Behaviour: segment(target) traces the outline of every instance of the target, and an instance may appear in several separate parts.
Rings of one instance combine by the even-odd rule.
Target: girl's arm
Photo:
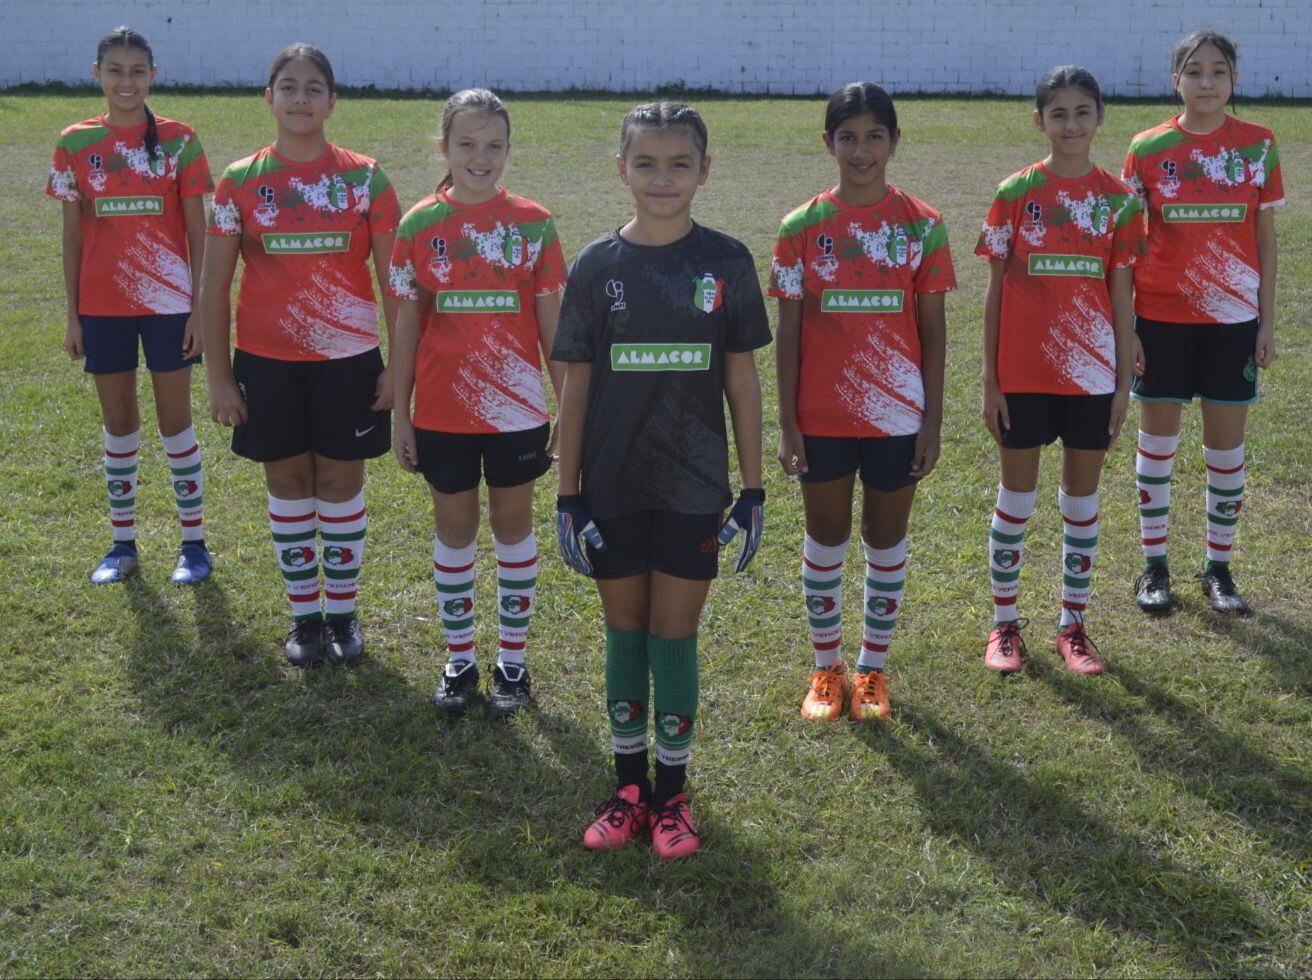
[[[62,205],[62,258],[66,295],[67,314],[66,319],[66,332],[62,346],[70,358],[76,360],[85,356],[82,327],[78,316],[79,298],[79,281],[82,245],[80,203],[64,201]]]
[[[559,436],[559,412],[562,389],[565,373],[565,364],[551,360],[550,354],[553,347],[556,330],[560,312],[561,294],[559,291],[535,297],[535,315],[538,325],[539,343],[557,408],[557,424],[553,426],[547,452],[549,456],[555,457]]]
[[[796,406],[800,368],[800,336],[803,304],[801,300],[779,299],[778,304],[778,327],[776,337],[776,363],[780,435],[778,451],[778,460],[786,475],[791,477],[808,471],[803,439],[797,421]]]
[[[932,472],[939,458],[945,366],[946,328],[944,292],[918,293],[916,297],[919,341],[921,346],[921,370],[924,392],[925,412],[917,439],[910,474],[920,479]]]
[[[230,292],[240,250],[241,236],[214,236],[204,249],[199,304],[203,337],[203,349],[209,352],[206,362],[212,420],[217,424],[231,426],[245,423],[248,419],[246,404],[235,382],[231,367],[231,307]]]
[[[1267,208],[1258,211],[1256,226],[1256,237],[1260,269],[1260,276],[1258,293],[1259,325],[1255,351],[1255,363],[1260,368],[1268,368],[1277,357],[1274,334],[1275,291],[1277,274],[1277,245],[1275,227],[1275,208]]]
[[[382,299],[388,354],[386,366],[377,379],[374,402],[370,406],[372,410],[385,410],[393,408],[394,388],[391,370],[399,300],[389,293],[387,279],[395,232],[388,232],[371,235],[371,250],[376,279]]]
[[[200,283],[203,270],[203,260],[206,242],[204,198],[202,194],[182,198],[181,204],[188,246],[191,281],[194,285]],[[193,302],[192,310],[185,325],[182,355],[184,359],[190,359],[203,353],[204,348],[199,304]]]
[[[727,397],[737,451],[743,489],[762,489],[762,400],[760,384],[753,352],[727,352],[724,388]]]
[[[559,433],[558,492],[560,496],[572,496],[580,493],[582,444],[592,364],[585,362],[570,362],[565,365],[564,376],[561,388],[557,425]]]
[[[1116,350],[1116,385],[1109,422],[1109,432],[1112,444],[1117,439],[1126,417],[1132,376],[1136,367],[1135,336],[1133,328],[1133,267],[1112,268],[1109,278],[1109,282]]]
[[[991,259],[984,309],[983,356],[983,417],[991,436],[1001,445],[1003,431],[1011,428],[1005,396],[1000,391],[997,370],[997,361],[1003,281],[1006,259]]]
[[[415,366],[420,327],[420,309],[433,309],[434,295],[417,285],[418,299],[401,300],[396,314],[395,335],[389,343],[389,357],[388,366],[393,384],[392,405],[394,412],[394,428],[393,449],[399,464],[406,472],[417,472],[418,458],[411,412],[412,397],[415,379]]]

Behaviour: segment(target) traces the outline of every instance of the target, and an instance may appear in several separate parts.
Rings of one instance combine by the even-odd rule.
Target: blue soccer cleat
[[[183,542],[180,549],[178,559],[170,580],[173,584],[199,584],[210,576],[212,569],[212,559],[205,545],[199,542]]]
[[[134,545],[123,542],[116,542],[90,575],[90,582],[98,585],[121,583],[139,570],[138,554]]]

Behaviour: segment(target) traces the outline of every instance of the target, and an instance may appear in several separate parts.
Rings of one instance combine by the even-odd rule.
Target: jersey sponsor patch
[[[269,233],[261,236],[264,249],[267,254],[312,254],[343,253],[349,251],[352,232],[324,233],[320,232],[308,233]]]
[[[473,313],[500,312],[518,313],[521,307],[518,290],[450,290],[437,293],[436,308],[441,313]]]
[[[162,215],[164,211],[164,202],[162,196],[143,195],[137,196],[103,197],[95,199],[95,212],[98,217],[108,217],[154,215]]]
[[[724,280],[716,279],[711,273],[707,273],[702,276],[693,278],[693,303],[694,307],[708,314],[719,308],[722,304]]]
[[[711,343],[684,344],[680,343],[618,343],[610,345],[612,371],[703,371],[709,369],[711,357]]]
[[[843,289],[824,289],[821,296],[821,311],[828,313],[901,313],[904,306],[904,291],[899,289],[877,290]]]
[[[1232,223],[1246,221],[1248,209],[1247,204],[1193,204],[1178,203],[1162,205],[1162,220],[1167,223]]]
[[[1028,273],[1032,276],[1071,276],[1101,279],[1105,277],[1103,261],[1101,257],[1084,255],[1066,254],[1032,253],[1028,256]]]

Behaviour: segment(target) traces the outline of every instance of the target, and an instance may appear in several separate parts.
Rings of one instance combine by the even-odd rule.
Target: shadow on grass
[[[1259,611],[1250,617],[1212,617],[1212,625],[1215,631],[1228,637],[1239,649],[1262,656],[1284,687],[1312,699],[1312,631],[1283,617],[1264,611]]]
[[[1104,925],[1138,935],[1159,947],[1172,949],[1195,972],[1241,973],[1254,948],[1266,948],[1273,926],[1245,898],[1209,871],[1161,857],[1149,844],[1085,811],[1060,788],[1001,759],[991,749],[964,739],[924,709],[900,702],[897,728],[861,734],[870,751],[883,755],[920,798],[923,817],[933,831],[981,854],[1004,885],[1092,926]]]
[[[539,703],[509,723],[471,716],[453,723],[438,717],[427,694],[378,661],[367,659],[355,669],[297,671],[282,662],[280,646],[234,614],[222,586],[212,580],[194,592],[199,646],[154,587],[138,578],[127,593],[140,630],[128,667],[149,719],[172,735],[187,737],[206,751],[223,753],[251,788],[252,802],[236,801],[263,821],[316,819],[316,836],[347,822],[352,846],[389,864],[388,877],[406,876],[407,855],[417,845],[429,852],[424,872],[477,886],[481,906],[533,912],[525,927],[565,933],[570,951],[591,932],[615,940],[612,956],[649,941],[678,946],[692,974],[769,975],[784,967],[801,974],[922,976],[933,972],[926,964],[882,956],[812,929],[786,911],[771,880],[772,856],[743,843],[725,823],[702,815],[703,852],[691,860],[663,865],[644,846],[601,856],[584,851],[578,840],[595,804],[613,791],[612,758],[600,734]],[[640,913],[632,925],[616,919],[617,909],[631,906]],[[422,891],[433,887],[412,872],[403,887]],[[361,960],[361,972],[378,966]]]

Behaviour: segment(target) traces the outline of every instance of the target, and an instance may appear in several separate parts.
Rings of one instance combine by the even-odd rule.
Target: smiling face
[[[446,139],[439,140],[439,148],[445,157],[451,174],[455,196],[458,200],[468,203],[478,203],[494,196],[509,153],[509,139],[507,121],[498,114],[474,110],[459,111],[452,119]]]
[[[900,134],[896,131],[890,132],[887,126],[867,112],[840,122],[832,133],[824,132],[823,138],[828,151],[838,162],[841,188],[855,190],[884,187],[886,165],[893,154]]]
[[[335,105],[336,99],[324,74],[313,62],[303,58],[294,58],[281,67],[269,88],[265,89],[265,101],[271,108],[281,132],[301,136],[321,132]]]
[[[687,215],[698,187],[705,183],[708,176],[711,156],[702,152],[690,128],[682,124],[664,128],[638,127],[632,131],[624,153],[616,158],[621,179],[630,189],[640,215],[662,220],[667,220]]]
[[[1206,116],[1223,110],[1233,91],[1236,79],[1235,67],[1213,43],[1203,43],[1191,52],[1172,79],[1173,85],[1190,113],[1195,115]]]
[[[1054,155],[1066,157],[1082,157],[1087,158],[1094,135],[1103,118],[1103,109],[1091,94],[1076,86],[1066,86],[1053,92],[1041,111],[1036,110],[1033,115],[1034,125],[1048,136]]]
[[[128,115],[138,113],[144,104],[156,73],[149,54],[142,49],[125,45],[118,45],[105,51],[99,61],[93,65],[93,74],[105,94],[110,110],[117,114]]]

